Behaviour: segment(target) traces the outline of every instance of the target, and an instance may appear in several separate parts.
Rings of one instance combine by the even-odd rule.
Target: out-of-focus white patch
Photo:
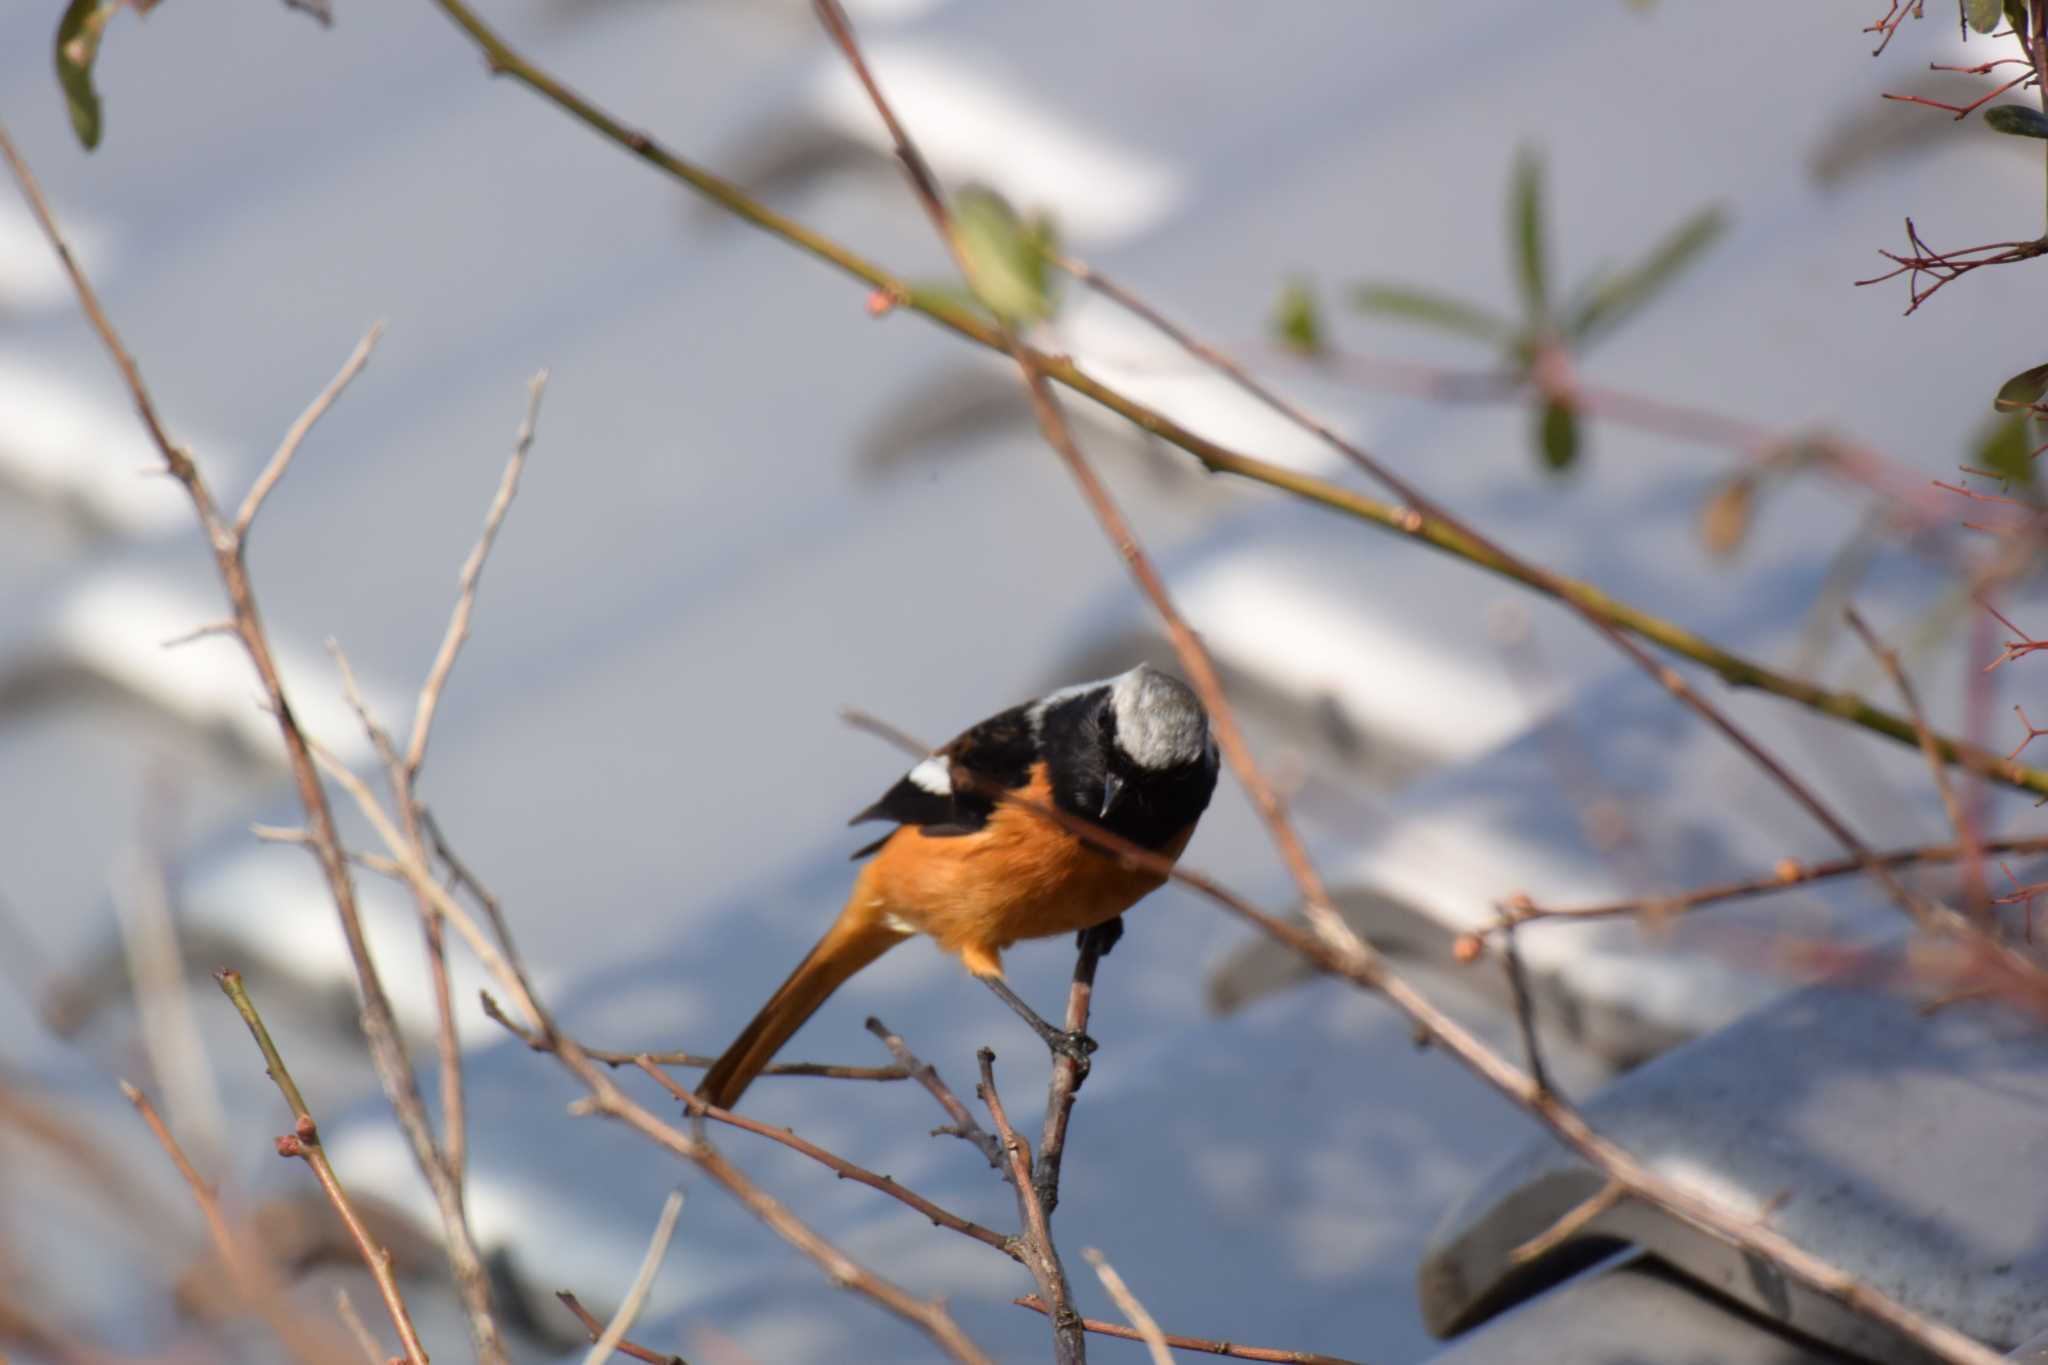
[[[275,721],[261,706],[258,682],[238,641],[226,636],[206,637],[166,649],[164,643],[228,616],[224,599],[216,593],[200,594],[181,585],[145,579],[132,564],[89,578],[73,587],[55,609],[54,636],[58,649],[81,665],[198,725],[223,727],[260,752],[282,755]],[[344,699],[334,663],[281,644],[273,637],[272,644],[281,676],[301,725],[351,766],[367,762],[374,754],[356,716]],[[370,681],[359,679],[369,705],[387,727],[406,724],[411,712]]]
[[[582,1292],[594,1310],[607,1312],[636,1273],[655,1221],[652,1208],[643,1222],[631,1222],[620,1204],[631,1204],[631,1177],[610,1185],[605,1192],[615,1198],[592,1198],[591,1187],[514,1174],[524,1168],[478,1159],[467,1176],[471,1230],[482,1248],[515,1247],[535,1274],[537,1283],[590,1286]],[[351,1187],[370,1191],[402,1207],[426,1229],[439,1230],[438,1214],[406,1142],[387,1115],[368,1122],[353,1121],[322,1132],[333,1160],[348,1176]],[[657,1274],[644,1310],[651,1319],[672,1312],[703,1293],[691,1281],[689,1260],[679,1237]],[[544,1244],[533,1236],[536,1228],[550,1229]]]
[[[0,312],[36,312],[71,307],[75,298],[73,286],[39,225],[16,195],[0,203]],[[104,231],[81,215],[58,211],[69,248],[90,277],[103,289],[110,277],[115,263]]]
[[[1186,189],[1182,175],[1167,165],[1115,145],[1101,132],[1081,132],[1013,93],[986,70],[968,68],[956,54],[933,53],[903,44],[883,42],[868,45],[867,58],[898,113],[936,169],[948,181],[986,180],[1021,208],[1048,207],[1067,232],[1099,245],[1129,238],[1156,226],[1179,206]],[[812,100],[819,116],[850,137],[889,152],[888,135],[863,89],[837,59],[820,67]]]
[[[1209,439],[1295,469],[1319,473],[1348,468],[1347,461],[1324,442],[1250,396],[1229,379],[1191,357],[1144,322],[1099,296],[1075,292],[1054,324],[1059,346],[1094,376],[1162,412],[1170,413],[1177,423]],[[1284,370],[1268,377],[1286,389]],[[1164,302],[1169,315],[1176,311],[1170,299]],[[1255,352],[1239,358],[1256,361]]]
[[[855,21],[878,22],[903,22],[920,17],[943,6],[948,0],[846,0],[845,7]]]
[[[950,779],[950,765],[947,759],[939,755],[933,755],[921,761],[910,770],[908,778],[912,784],[929,793],[936,795],[950,795],[952,790]]]
[[[1211,650],[1291,691],[1328,697],[1357,728],[1448,759],[1481,753],[1528,726],[1529,703],[1505,670],[1451,632],[1433,634],[1417,629],[1414,614],[1361,592],[1355,584],[1318,581],[1288,564],[1252,553],[1220,556],[1178,576],[1177,588],[1187,616],[1198,623]],[[1284,661],[1285,678],[1271,676],[1274,661]]]
[[[179,889],[182,914],[192,926],[242,945],[273,970],[287,970],[298,989],[355,992],[356,976],[331,898],[311,856],[301,849],[261,843],[254,836],[192,866]],[[420,946],[419,919],[409,894],[390,880],[357,874],[357,909],[381,978],[402,1029],[416,1036],[430,1035],[438,1024],[431,979]],[[493,985],[464,948],[449,951],[451,986],[456,999],[474,1003],[478,990]],[[473,1009],[458,1011],[458,1027],[466,1046],[490,1042],[503,1034]]]
[[[191,522],[193,515],[184,491],[163,472],[162,458],[115,384],[97,396],[43,364],[16,353],[0,352],[0,478],[49,501],[72,504],[126,532],[159,531]],[[7,242],[0,240],[0,270],[6,269]]]

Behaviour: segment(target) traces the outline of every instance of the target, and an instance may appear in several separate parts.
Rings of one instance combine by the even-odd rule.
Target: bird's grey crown
[[[1111,681],[1111,700],[1116,722],[1116,743],[1140,768],[1164,770],[1207,759],[1212,749],[1205,710],[1191,689],[1179,680],[1142,663]]]

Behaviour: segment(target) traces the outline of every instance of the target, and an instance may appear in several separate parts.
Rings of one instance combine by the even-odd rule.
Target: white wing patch
[[[930,794],[944,796],[952,794],[949,762],[944,756],[935,754],[926,758],[910,770],[907,778],[913,785]]]

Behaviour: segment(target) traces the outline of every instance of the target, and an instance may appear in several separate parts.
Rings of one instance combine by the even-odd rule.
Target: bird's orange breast
[[[1001,976],[1000,953],[1017,940],[1078,931],[1112,919],[1165,881],[1161,873],[1127,866],[1038,813],[1012,802],[1000,803],[983,828],[968,834],[935,837],[912,825],[896,831],[863,869],[851,900],[859,910],[931,936],[979,976]],[[1044,763],[1034,765],[1029,783],[1017,794],[1028,801],[1050,806],[1053,797]],[[1169,859],[1177,858],[1192,835],[1192,823],[1157,852]]]

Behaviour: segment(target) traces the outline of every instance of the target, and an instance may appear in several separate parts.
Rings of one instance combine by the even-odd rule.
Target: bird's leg
[[[1076,949],[1087,950],[1092,945],[1095,958],[1107,957],[1124,934],[1123,916],[1118,915],[1076,933]]]
[[[1096,1042],[1084,1033],[1069,1033],[1049,1023],[1008,987],[1000,976],[981,977],[986,986],[1018,1015],[1041,1039],[1053,1054],[1072,1060],[1080,1075],[1085,1076],[1089,1067],[1089,1055],[1097,1049]]]

